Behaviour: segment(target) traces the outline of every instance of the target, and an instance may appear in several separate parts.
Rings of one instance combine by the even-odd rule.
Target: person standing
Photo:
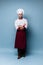
[[[14,25],[16,29],[16,36],[14,45],[15,46],[13,47],[18,49],[18,59],[19,59],[24,56],[25,58],[26,48],[26,30],[28,26],[27,18],[26,20],[23,16],[24,14],[24,10],[20,8],[17,10],[17,12],[18,18],[14,21]]]

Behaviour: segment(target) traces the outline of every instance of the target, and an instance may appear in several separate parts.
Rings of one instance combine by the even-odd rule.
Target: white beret
[[[24,14],[24,10],[19,8],[17,11],[17,14],[22,14],[20,13]]]

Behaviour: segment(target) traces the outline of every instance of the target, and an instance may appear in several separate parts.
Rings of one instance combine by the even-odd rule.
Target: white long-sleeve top
[[[28,24],[27,19],[23,18],[24,19],[18,19],[14,21],[14,25],[17,31],[19,25],[23,26],[25,23],[25,28],[29,27],[28,26]]]

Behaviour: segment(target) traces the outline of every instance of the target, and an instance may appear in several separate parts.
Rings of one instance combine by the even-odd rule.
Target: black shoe
[[[18,60],[19,59],[23,56],[18,56]]]

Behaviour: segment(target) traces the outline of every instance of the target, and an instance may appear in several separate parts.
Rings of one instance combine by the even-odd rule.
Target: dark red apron
[[[21,30],[18,29],[16,33],[15,43],[14,48],[25,49],[26,47],[26,29],[24,28],[25,29]]]

